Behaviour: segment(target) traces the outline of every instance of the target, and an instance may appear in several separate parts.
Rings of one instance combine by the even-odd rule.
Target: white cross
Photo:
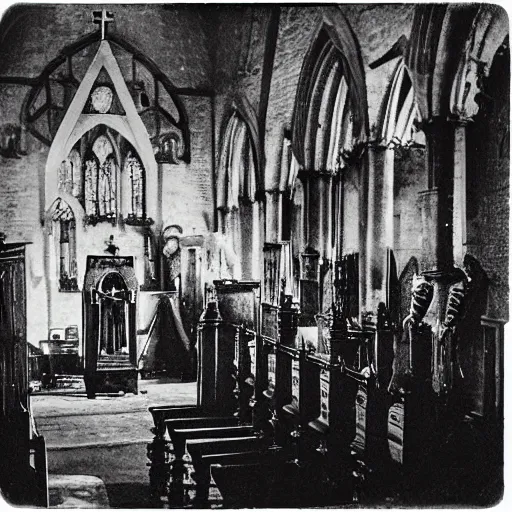
[[[105,36],[108,23],[113,22],[114,18],[113,13],[104,9],[100,11],[93,11],[93,23],[101,25],[101,40],[105,39]]]

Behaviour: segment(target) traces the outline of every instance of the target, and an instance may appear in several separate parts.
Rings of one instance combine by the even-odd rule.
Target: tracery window
[[[155,64],[127,41],[113,33],[107,33],[106,36],[118,59],[127,64],[123,69],[124,79],[132,96],[137,111],[148,132],[154,151],[157,162],[175,163],[179,161],[190,162],[190,135],[188,117],[182,100],[176,92],[176,87]],[[65,48],[61,53],[46,66],[30,92],[23,109],[27,130],[46,145],[50,146],[55,137],[60,124],[76,93],[80,83],[78,77],[81,71],[90,64],[91,54],[91,47],[97,45],[101,37],[101,30],[89,34]],[[96,79],[91,96],[84,109],[83,114],[105,114],[124,115],[123,107],[119,102],[112,83],[107,73],[103,70]]]
[[[75,197],[80,197],[82,189],[82,164],[80,154],[78,150],[74,148],[71,151],[68,157],[61,164],[59,171],[59,190],[71,194]]]
[[[118,133],[102,124],[88,132],[76,143],[66,159],[59,166],[59,191],[68,193],[76,198],[85,210],[85,223],[94,225],[100,222],[116,222],[120,213],[124,218],[124,223],[134,225],[149,225],[153,222],[146,215],[146,173],[140,157],[132,145]],[[130,198],[123,202],[125,211],[121,211],[119,199],[121,193]],[[122,182],[127,189],[120,192]],[[124,173],[127,179],[121,179]],[[122,165],[122,173],[120,166],[119,161]]]
[[[116,198],[117,188],[117,164],[112,143],[105,135],[100,135],[94,142],[92,146],[92,151],[89,151],[85,160],[85,208],[88,219],[96,221],[115,220],[117,211],[117,202]]]

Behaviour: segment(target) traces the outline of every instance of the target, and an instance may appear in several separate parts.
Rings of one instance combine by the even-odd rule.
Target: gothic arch
[[[481,4],[475,17],[461,57],[451,91],[450,102],[450,109],[452,114],[463,119],[470,119],[478,113],[479,107],[475,100],[477,94],[481,92],[481,78],[489,76],[494,57],[498,49],[509,33],[508,18],[504,9],[496,5]]]
[[[389,85],[380,110],[376,141],[380,144],[387,146],[392,145],[406,145],[412,141],[415,130],[414,125],[422,120],[421,119],[413,85],[406,66],[404,60],[400,58],[391,77]]]
[[[261,188],[262,179],[261,170],[262,161],[255,113],[244,98],[239,97],[233,101],[230,116],[225,126],[218,167],[217,192],[218,203],[217,207],[220,230],[225,237],[226,247],[238,256],[240,271],[236,265],[232,278],[256,278],[259,267],[259,227],[260,217],[258,197],[257,193]]]
[[[225,188],[225,181],[226,177],[225,168],[225,160],[229,142],[229,133],[233,128],[234,116],[239,118],[245,125],[246,127],[253,156],[255,176],[255,187],[256,191],[260,191],[263,187],[263,176],[264,156],[260,142],[261,139],[258,125],[257,114],[247,98],[243,95],[237,94],[232,99],[230,108],[226,112],[225,118],[222,124],[222,130],[223,136],[218,165],[219,173],[217,177],[217,195],[218,201],[223,197],[222,192]],[[221,207],[225,206],[221,200],[217,206]]]
[[[45,196],[46,208],[58,194],[58,186],[57,171],[62,160],[66,158],[74,144],[83,134],[97,126],[103,124],[111,127],[125,137],[138,152],[147,174],[147,184],[146,197],[157,197],[158,171],[152,145],[142,120],[139,116],[132,98],[122,75],[118,64],[107,41],[103,40],[76,93],[57,131],[47,159],[46,170]],[[103,68],[112,80],[115,91],[125,112],[125,116],[98,113],[94,114],[82,114],[96,80]],[[148,201],[148,216],[156,216],[157,205],[152,201]]]
[[[50,280],[54,280],[58,279],[60,291],[78,291],[78,263],[77,259],[78,249],[76,233],[76,228],[77,220],[74,211],[65,199],[58,197],[48,210],[46,214],[46,219],[45,226],[47,235],[50,239],[48,256],[51,261],[48,266],[51,273]]]
[[[58,71],[60,66],[68,66],[62,78],[66,86],[74,93],[79,87],[78,81],[72,74],[71,67],[72,59],[84,49],[101,41],[101,31],[95,31],[62,49],[59,55],[48,64],[36,80],[36,84],[31,90],[24,101],[22,111],[22,123],[33,136],[49,146],[54,138],[51,127],[44,133],[37,129],[36,124],[39,118],[47,114],[62,111],[63,107],[67,109],[68,105],[56,105],[46,92],[50,89],[52,74]],[[166,119],[183,136],[183,153],[180,158],[185,162],[190,163],[190,133],[187,112],[181,99],[176,93],[176,88],[166,75],[162,73],[156,63],[119,35],[107,33],[106,39],[131,55],[134,63],[140,63],[154,78],[156,87],[158,82],[171,99],[177,113],[177,119],[173,114],[158,106],[154,106],[145,111],[152,111]],[[45,96],[40,102],[39,97]]]
[[[227,195],[229,186],[229,180],[232,174],[238,171],[232,167],[232,160],[234,152],[245,152],[245,156],[251,160],[249,169],[245,171],[251,172],[254,183],[252,193],[243,198],[253,202],[257,191],[260,190],[262,181],[261,170],[261,164],[262,156],[259,150],[259,141],[256,125],[250,122],[248,104],[239,99],[234,101],[227,121],[225,125],[222,145],[219,158],[217,184],[217,192],[218,208],[228,208],[230,207]],[[243,144],[245,147],[237,147],[237,144]]]
[[[352,134],[353,139],[356,144],[367,140],[368,134],[368,109],[367,105],[365,77],[362,59],[358,42],[354,33],[343,13],[338,8],[328,8],[323,10],[323,19],[305,56],[300,74],[292,122],[292,143],[294,155],[302,167],[307,166],[307,148],[308,118],[318,113],[310,110],[312,99],[315,95],[315,89],[321,82],[321,77],[326,73],[332,72],[332,66],[335,61],[339,61],[339,71],[345,79],[347,84],[347,104],[351,107],[353,121]],[[317,105],[316,109],[321,109],[321,105]],[[339,80],[339,76],[332,79]]]
[[[449,116],[451,87],[459,64],[457,58],[463,51],[475,16],[478,11],[478,4],[420,4],[416,6],[406,58],[406,64],[412,79],[422,119],[427,121],[438,116]]]

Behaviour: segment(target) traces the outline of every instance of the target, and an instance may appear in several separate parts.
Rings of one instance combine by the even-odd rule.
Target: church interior
[[[3,497],[12,504],[49,507],[47,449],[30,404],[41,391],[65,391],[66,382],[80,382],[84,405],[115,394],[142,396],[145,380],[163,378],[192,385],[189,403],[164,402],[147,407],[147,455],[134,462],[147,475],[153,508],[224,508],[438,506],[488,507],[501,501],[504,490],[504,342],[509,309],[509,193],[510,57],[508,16],[502,7],[491,4],[410,4],[131,4],[15,4],[3,14],[0,25],[0,487]]]

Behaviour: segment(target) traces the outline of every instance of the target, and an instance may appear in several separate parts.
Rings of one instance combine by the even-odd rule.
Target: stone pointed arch
[[[450,102],[450,109],[452,114],[464,120],[472,119],[478,112],[479,106],[474,99],[480,91],[481,83],[481,78],[489,76],[492,63],[498,49],[509,33],[509,25],[506,11],[499,5],[481,4],[475,17],[463,53],[461,57],[451,91]]]
[[[400,58],[394,70],[380,110],[377,134],[376,139],[378,143],[386,146],[406,144],[412,140],[413,126],[415,121],[421,121],[421,119],[413,85],[403,58]]]
[[[222,208],[227,206],[225,196],[226,192],[229,166],[227,161],[233,148],[235,132],[242,128],[245,130],[252,152],[255,182],[255,192],[260,191],[263,187],[263,171],[264,159],[263,152],[261,148],[259,131],[256,112],[246,97],[241,95],[236,95],[233,100],[227,114],[223,132],[223,139],[219,156],[217,183],[217,190],[218,206]]]
[[[443,117],[449,115],[451,87],[459,64],[459,56],[463,53],[473,21],[478,11],[478,4],[418,4],[416,7],[406,57],[406,64],[412,79],[422,119],[426,121],[439,116]]]
[[[116,130],[128,140],[138,152],[146,171],[147,184],[146,197],[157,197],[158,169],[150,139],[146,129],[139,115],[108,41],[102,40],[96,54],[76,92],[74,97],[58,129],[49,152],[46,166],[45,195],[45,211],[59,194],[57,171],[62,160],[66,158],[73,145],[81,135],[96,126],[102,124],[109,126]],[[84,108],[98,76],[103,69],[108,73],[125,115],[103,114],[84,114]],[[157,217],[157,204],[153,201],[147,201],[147,216]]]
[[[292,145],[294,154],[301,166],[305,166],[306,156],[305,140],[308,123],[308,106],[319,74],[322,70],[322,61],[333,57],[333,50],[337,53],[342,63],[342,71],[348,85],[348,102],[352,111],[353,120],[352,137],[355,143],[367,141],[369,131],[365,76],[360,48],[354,32],[344,14],[337,8],[326,8],[323,12],[323,20],[317,29],[304,59],[299,79],[292,122]]]
[[[55,212],[59,209],[69,209],[75,220],[78,224],[83,223],[83,209],[77,198],[66,192],[61,192],[57,198],[52,203],[45,212],[45,220],[44,224],[47,234],[51,229],[51,223],[54,217]]]

